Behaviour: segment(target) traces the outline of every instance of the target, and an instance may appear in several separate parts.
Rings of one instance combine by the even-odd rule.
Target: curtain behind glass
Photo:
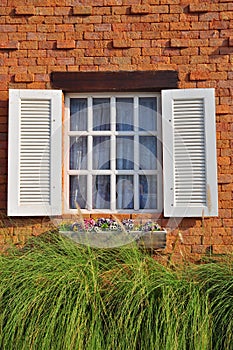
[[[156,102],[156,98],[152,97],[142,97],[144,98],[139,98],[139,129],[142,130],[153,131],[157,130]]]
[[[70,101],[70,130],[73,131],[83,131],[87,130],[87,99],[83,98],[71,98]]]

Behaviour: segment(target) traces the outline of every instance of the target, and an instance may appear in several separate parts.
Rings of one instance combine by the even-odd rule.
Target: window
[[[137,211],[161,211],[162,207],[161,191],[162,187],[161,154],[161,127],[160,98],[159,94],[137,94],[89,95],[71,94],[66,96],[66,115],[67,125],[66,138],[66,167],[65,171],[66,183],[66,210],[75,209],[77,204],[81,208],[89,211],[102,210],[114,212]]]
[[[76,200],[82,209],[91,212],[97,210],[115,212],[163,211],[166,217],[196,217],[218,215],[215,114],[214,89],[176,89],[164,90],[160,94],[138,93],[86,95],[74,94],[66,95],[66,110],[65,123],[62,124],[62,92],[58,90],[9,90],[9,142],[8,185],[8,216],[59,215],[74,210]],[[65,161],[64,172],[64,186],[62,182],[62,157]],[[163,109],[160,115],[160,103]]]

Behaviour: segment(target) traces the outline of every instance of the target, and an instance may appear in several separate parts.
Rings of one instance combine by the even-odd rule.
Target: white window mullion
[[[111,181],[110,179],[111,187],[110,208],[113,211],[117,210],[116,209],[116,176],[115,172],[116,168],[116,134],[115,136],[116,128],[116,99],[115,97],[111,97],[110,104],[111,109],[110,122],[111,132],[112,132],[110,144],[111,149],[110,150],[110,164],[112,174],[111,175]]]
[[[92,171],[92,160],[93,140],[93,136],[89,135],[88,134],[87,141],[87,168],[88,172],[87,181],[87,208],[88,210],[92,210],[92,204],[93,200],[92,195],[93,178]],[[88,111],[87,115],[88,119],[88,131],[91,132],[93,128],[93,114],[92,99],[90,96],[88,99]]]
[[[134,174],[134,210],[139,210],[139,204],[140,206],[139,199],[139,176],[138,174]]]
[[[134,140],[134,170],[137,171],[139,170],[139,137],[138,133],[139,127],[139,99],[136,95],[136,97],[134,97],[134,133],[135,131]]]

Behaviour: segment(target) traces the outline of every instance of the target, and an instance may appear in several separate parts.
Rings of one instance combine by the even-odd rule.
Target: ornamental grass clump
[[[229,256],[221,257],[221,260],[202,265],[192,270],[192,279],[198,283],[203,291],[208,295],[209,307],[211,312],[212,326],[212,341],[213,349],[218,350],[226,349],[229,350],[233,350],[233,262],[232,255]]]
[[[139,249],[136,244],[112,249],[95,249],[82,245],[77,245],[71,240],[54,232],[33,239],[20,251],[13,251],[8,254],[0,257],[0,350],[7,350],[126,350],[182,350],[210,350],[231,349],[231,336],[228,327],[232,303],[227,297],[232,297],[230,270],[222,271],[215,269],[214,275],[208,277],[207,267],[211,268],[213,273],[215,266],[208,264],[199,267],[191,265],[181,268],[163,266]],[[223,283],[218,281],[222,272],[229,288],[223,288]],[[218,348],[216,344],[223,344],[229,347]],[[223,330],[229,334],[223,339]],[[222,302],[226,302],[223,315]],[[214,280],[217,284],[216,290]]]

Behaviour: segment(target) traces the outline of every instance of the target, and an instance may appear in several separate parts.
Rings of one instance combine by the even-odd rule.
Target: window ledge
[[[52,72],[51,79],[53,88],[60,89],[66,92],[78,92],[76,93],[85,92],[83,93],[92,92],[132,92],[137,91],[144,92],[148,91],[153,92],[158,92],[164,89],[174,89],[178,88],[178,75],[177,71],[171,70],[167,70],[165,71],[138,71],[100,72]]]

